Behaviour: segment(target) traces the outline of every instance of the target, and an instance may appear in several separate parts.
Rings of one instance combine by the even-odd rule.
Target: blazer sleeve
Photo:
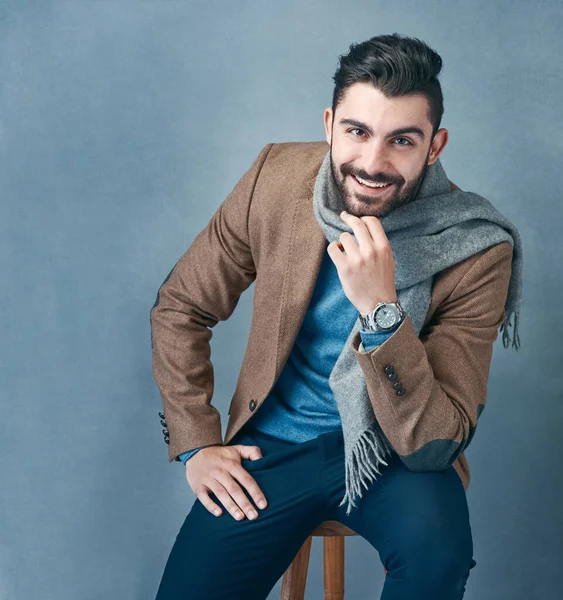
[[[156,301],[150,311],[152,361],[154,377],[160,391],[168,433],[168,460],[179,460],[178,455],[186,449],[223,444],[221,424],[219,411],[211,405],[214,383],[213,366],[210,359],[211,328],[220,321],[228,319],[233,312],[243,291],[249,287],[257,275],[249,241],[248,218],[254,189],[263,164],[273,144],[267,144],[258,156],[170,272],[158,290]]]
[[[365,353],[359,349],[360,337],[358,333],[351,341],[352,349],[365,376],[367,389],[375,414],[384,433],[404,464],[412,471],[432,471],[444,469],[451,465],[468,446],[474,436],[478,419],[486,405],[487,387],[493,345],[505,316],[505,305],[511,273],[512,247],[508,242],[502,242],[483,250],[446,299],[439,305],[419,339],[407,312],[398,329],[383,344]]]

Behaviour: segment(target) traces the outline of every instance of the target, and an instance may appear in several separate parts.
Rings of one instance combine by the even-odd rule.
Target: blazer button
[[[388,378],[390,381],[394,381],[397,380],[398,376],[398,375],[394,370],[392,373],[388,374]]]
[[[391,365],[389,365],[384,368],[385,373],[388,374],[388,375],[393,373],[394,371],[394,367]]]
[[[249,404],[249,409],[252,411],[254,411],[256,407],[256,403],[254,399],[251,399],[250,403]]]
[[[400,382],[396,382],[392,387],[396,390],[400,390],[402,387],[402,383]]]
[[[169,435],[169,431],[167,429],[163,429],[162,432],[165,435],[163,436],[167,436]]]
[[[169,442],[169,437],[167,437],[164,439],[165,443],[169,445],[170,441]]]
[[[165,419],[165,415],[161,412],[159,410],[159,414],[158,412],[160,418],[163,419]]]
[[[398,396],[404,396],[406,394],[406,390],[404,387],[396,392]]]
[[[163,427],[167,427],[167,423],[162,419],[160,419],[160,422]]]

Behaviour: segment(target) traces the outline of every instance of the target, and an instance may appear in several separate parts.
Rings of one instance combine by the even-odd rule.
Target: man
[[[170,460],[185,461],[187,479],[197,498],[180,531],[166,565],[156,599],[265,599],[313,529],[324,520],[339,520],[374,545],[387,571],[382,598],[462,599],[470,569],[475,566],[466,494],[470,474],[464,454],[485,404],[492,345],[507,322],[519,292],[520,254],[518,231],[483,198],[462,190],[447,180],[438,160],[449,138],[440,124],[444,106],[438,76],[443,62],[424,42],[395,34],[376,37],[351,47],[336,71],[332,106],[324,111],[326,142],[267,144],[162,284],[151,312],[153,367],[164,405],[161,417]],[[209,343],[212,327],[232,315],[241,294],[255,281],[252,327],[223,442],[219,412],[211,404],[213,377]]]

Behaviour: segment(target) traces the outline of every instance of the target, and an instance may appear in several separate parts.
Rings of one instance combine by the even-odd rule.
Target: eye
[[[402,143],[397,145],[402,145],[404,146],[407,145],[412,145],[412,143],[407,138],[401,137],[399,138],[395,138],[395,142],[399,140],[402,140],[406,142],[406,144],[405,144]]]
[[[365,133],[362,129],[358,128],[355,128],[348,131],[352,132],[357,131],[362,132],[362,134],[366,134]],[[357,137],[362,137],[360,136],[354,136]]]

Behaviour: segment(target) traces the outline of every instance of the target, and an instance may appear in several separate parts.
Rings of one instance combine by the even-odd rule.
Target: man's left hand
[[[332,242],[327,246],[327,251],[337,270],[344,291],[349,300],[363,316],[372,311],[379,302],[398,302],[394,281],[395,267],[391,246],[379,218],[372,216],[366,216],[358,217],[344,211],[340,215],[341,219],[353,230],[354,235],[348,232],[343,232],[340,236],[338,242]]]

